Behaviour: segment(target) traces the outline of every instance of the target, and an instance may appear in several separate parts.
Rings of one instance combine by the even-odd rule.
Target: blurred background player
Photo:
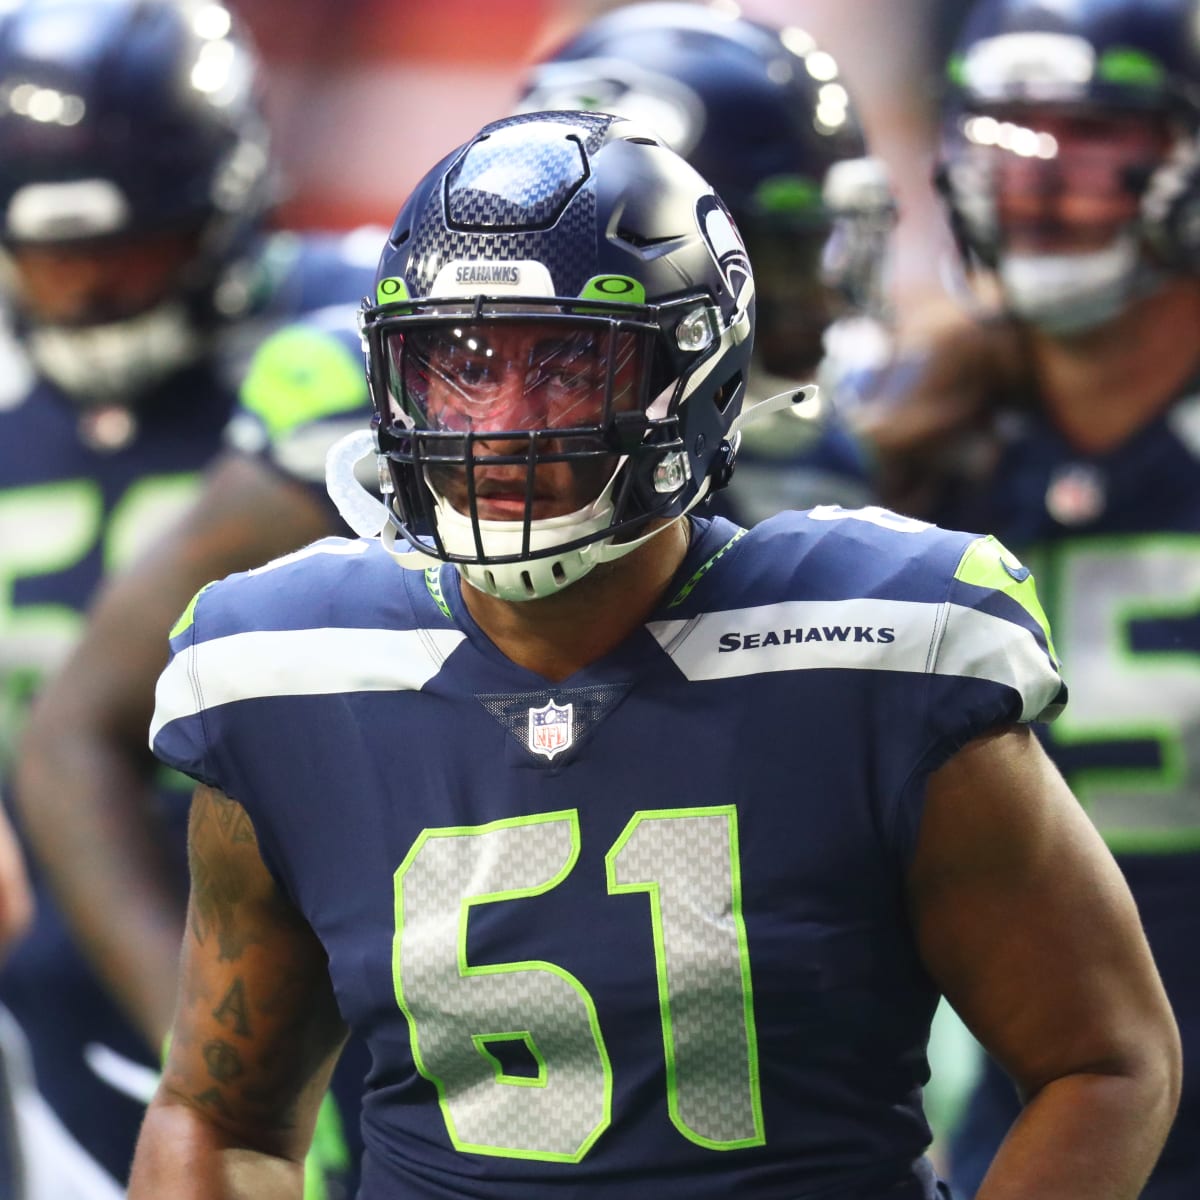
[[[263,225],[277,192],[254,52],[236,18],[220,4],[185,0],[27,0],[0,13],[0,264],[16,342],[26,358],[19,371],[5,371],[0,413],[0,735],[9,749],[40,680],[63,661],[98,583],[182,512],[197,490],[200,472],[218,449],[251,350],[275,325],[326,305],[354,303],[370,270],[344,238],[268,234]],[[144,868],[124,876],[112,910],[92,911],[93,921],[126,921],[128,955],[104,958],[106,988],[85,966],[39,871],[35,925],[0,976],[0,997],[25,1031],[39,1088],[55,1118],[47,1124],[72,1150],[25,1145],[24,1186],[34,1196],[112,1195],[127,1169],[143,1107],[132,1097],[155,1067],[171,1003],[147,988],[137,957],[176,954],[180,925],[162,918],[170,896],[178,909],[183,883],[183,795],[159,785],[147,799],[150,821],[124,822],[116,810],[96,815]],[[62,808],[25,807],[25,832],[37,846],[55,843],[81,878],[107,869],[100,844],[78,838],[88,827],[66,794]],[[70,1161],[87,1164],[76,1180],[54,1175]]]
[[[758,281],[758,331],[750,384],[752,402],[820,377],[829,390],[858,370],[878,367],[888,348],[881,303],[883,250],[891,224],[891,197],[881,163],[868,157],[847,87],[834,59],[799,25],[780,29],[718,9],[683,3],[647,3],[618,8],[594,20],[544,57],[530,72],[518,110],[585,109],[610,112],[644,122],[713,183],[742,230]],[[787,410],[744,429],[735,481],[713,501],[716,509],[747,525],[778,511],[822,501],[860,502],[866,495],[851,444],[834,441],[812,458],[815,412]],[[832,258],[824,257],[836,216],[840,231]],[[849,299],[869,305],[841,324]]]
[[[1200,1190],[1200,986],[1193,948],[1200,937],[1200,617],[1200,339],[1200,160],[1200,10],[1194,0],[981,0],[967,21],[949,67],[942,184],[969,266],[1005,315],[992,326],[1006,361],[976,359],[960,399],[960,433],[909,457],[895,440],[881,456],[885,499],[947,526],[992,531],[1033,567],[1074,686],[1072,713],[1046,733],[1047,746],[1114,851],[1131,885],[1181,1027],[1187,1083],[1175,1128],[1144,1195],[1152,1200],[1180,1200]],[[953,1180],[959,1197],[972,1197],[1021,1100],[1002,1070],[989,1061],[952,1147]],[[920,427],[923,405],[902,403],[876,412],[875,427]]]

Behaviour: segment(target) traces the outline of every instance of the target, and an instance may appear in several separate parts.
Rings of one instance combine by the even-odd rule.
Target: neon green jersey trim
[[[342,342],[332,335],[311,328],[291,327],[278,332],[263,343],[252,361],[241,390],[241,404],[263,422],[271,438],[276,439],[318,419],[364,407],[368,399],[362,363]]]
[[[955,579],[961,582],[998,591],[1014,599],[1042,630],[1052,660],[1057,664],[1059,660],[1054,647],[1049,622],[1037,594],[1033,575],[1025,569],[1017,558],[992,535],[977,539],[968,547],[955,573]]]
[[[216,581],[210,581],[201,588],[192,598],[170,631],[169,638],[173,639],[187,630],[193,622],[195,609],[200,596]]]

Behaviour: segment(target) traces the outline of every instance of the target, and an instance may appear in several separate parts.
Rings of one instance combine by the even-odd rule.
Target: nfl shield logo
[[[528,740],[530,749],[551,759],[558,753],[568,748],[573,742],[573,705],[558,706],[552,699],[543,707],[529,710]]]

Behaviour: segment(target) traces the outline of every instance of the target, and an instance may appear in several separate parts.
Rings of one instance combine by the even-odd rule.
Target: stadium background
[[[267,63],[268,104],[287,187],[279,220],[304,228],[389,223],[412,185],[442,154],[512,106],[526,66],[573,29],[617,3],[600,0],[232,0],[253,31]],[[932,68],[963,6],[962,0],[747,0],[737,7],[748,17],[804,25],[840,62],[874,148],[890,167],[902,215],[893,248],[892,287],[903,301],[943,288],[933,266],[950,238],[928,182],[934,144]]]

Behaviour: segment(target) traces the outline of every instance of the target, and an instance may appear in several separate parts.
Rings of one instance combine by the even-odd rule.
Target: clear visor
[[[605,425],[614,413],[635,411],[645,395],[645,373],[649,357],[648,332],[624,330],[614,324],[551,319],[494,320],[450,322],[395,328],[387,337],[388,388],[394,416],[406,427],[441,432],[465,433],[594,430]]]
[[[1107,246],[1138,217],[1140,197],[1151,174],[1169,152],[1173,137],[1166,119],[1118,113],[1067,113],[1022,109],[965,117],[961,127],[972,174],[992,197],[998,233],[1006,250],[1034,253],[1087,252]]]

